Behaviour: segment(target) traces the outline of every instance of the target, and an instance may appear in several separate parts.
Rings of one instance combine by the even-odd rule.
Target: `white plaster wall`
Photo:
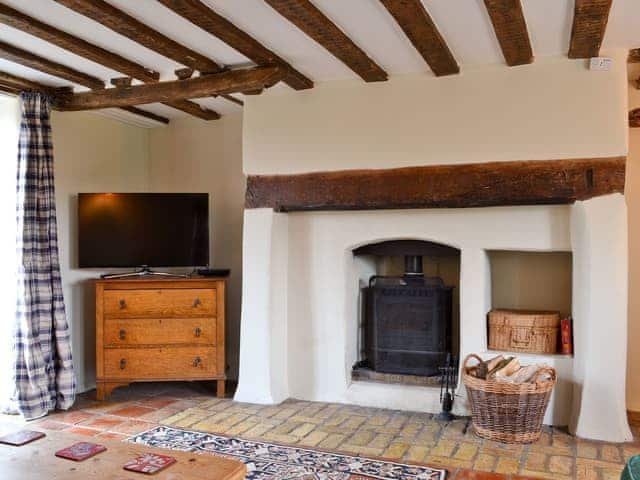
[[[627,420],[625,396],[626,373],[628,260],[627,249],[627,214],[624,196],[615,194],[575,203],[571,208],[571,231],[574,256],[574,289],[573,293],[575,366],[574,404],[571,426],[572,431],[580,437],[619,442],[632,440]]]
[[[216,121],[207,122],[194,117],[174,118],[168,126],[149,130],[149,175],[150,189],[157,192],[208,192],[210,204],[210,264],[217,268],[231,268],[231,273],[227,283],[226,328],[226,348],[227,374],[229,378],[237,379],[238,371],[242,277],[242,238],[245,180],[242,170],[242,114],[229,114]]]
[[[286,394],[276,396],[278,401],[288,396],[301,399],[353,403],[382,407],[435,412],[439,407],[437,389],[350,381],[350,370],[356,359],[359,268],[351,252],[356,246],[375,241],[399,238],[414,238],[444,243],[461,249],[461,353],[486,351],[486,314],[491,307],[490,274],[486,249],[566,251],[571,249],[569,229],[569,206],[471,209],[275,214],[268,209],[248,210],[245,214],[245,272],[250,264],[254,272],[251,278],[245,276],[242,331],[240,384],[236,400],[268,402],[263,393],[276,391],[272,386],[265,387],[271,374],[281,376],[282,359],[271,360],[272,352],[264,351],[272,342],[267,332],[286,331],[286,345],[277,344],[287,355],[286,385]],[[270,262],[279,265],[288,264],[287,313],[267,316],[266,312],[273,312],[271,289],[278,289],[283,285],[281,272],[274,281],[270,277]],[[547,418],[548,423],[567,424],[572,390],[561,389],[561,400],[554,399]],[[274,255],[273,238],[288,245],[285,259],[281,249]],[[562,366],[565,378],[572,378],[571,359],[565,360]],[[278,226],[276,218],[285,216],[288,220],[286,227]],[[560,364],[550,357],[544,360]],[[457,408],[464,407],[464,402],[460,401]],[[281,239],[286,231],[288,239]]]
[[[636,412],[640,411],[640,274],[640,128],[630,128],[629,133],[629,151],[627,161],[627,172],[625,190],[625,197],[627,202],[629,239],[629,261],[628,344],[627,397],[627,405],[628,409]],[[629,109],[640,108],[640,91],[635,86],[634,79],[640,76],[640,64],[630,64],[629,101]]]
[[[280,174],[363,168],[388,168],[405,166],[511,160],[537,160],[625,155],[627,151],[627,114],[626,51],[612,51],[613,67],[609,72],[589,72],[586,61],[563,58],[537,58],[533,64],[516,68],[497,65],[465,70],[459,75],[438,78],[422,75],[397,76],[386,82],[366,84],[358,80],[318,84],[314,89],[298,92],[275,88],[262,95],[248,98],[244,109],[243,168],[246,174]]]
[[[91,280],[97,278],[103,271],[77,268],[77,193],[82,192],[110,192],[145,191],[149,188],[148,169],[148,130],[124,124],[118,121],[89,113],[62,113],[53,111],[52,125],[55,166],[55,179],[61,271],[68,320],[70,325],[75,368],[80,392],[95,388],[95,291]]]
[[[288,216],[284,214],[276,214],[270,209],[245,210],[244,238],[254,240],[243,242],[243,258],[245,275],[243,281],[243,297],[242,314],[240,345],[239,384],[234,398],[238,401],[266,404],[279,403],[289,397],[287,344],[288,334],[287,309],[288,289]]]

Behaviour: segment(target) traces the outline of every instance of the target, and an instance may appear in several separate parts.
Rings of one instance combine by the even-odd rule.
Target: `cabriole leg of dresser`
[[[225,396],[225,381],[224,379],[222,380],[217,380],[217,397],[220,398],[224,398]]]

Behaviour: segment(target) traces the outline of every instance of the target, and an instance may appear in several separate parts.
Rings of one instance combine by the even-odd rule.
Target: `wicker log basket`
[[[466,388],[472,412],[472,421],[476,432],[480,437],[505,443],[516,443],[521,444],[532,443],[540,439],[542,423],[552,390],[556,382],[556,370],[550,367],[543,367],[536,374],[537,378],[546,373],[550,377],[539,381],[518,384],[489,380],[480,379],[470,374],[469,360],[473,359],[483,362],[479,355],[471,354],[465,358],[462,371],[464,384]]]

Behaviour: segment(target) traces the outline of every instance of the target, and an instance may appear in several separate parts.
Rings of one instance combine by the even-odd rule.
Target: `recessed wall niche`
[[[492,308],[534,310],[547,310],[560,312],[562,317],[572,315],[572,252],[537,252],[494,250],[487,252],[489,258],[491,271],[491,288]]]

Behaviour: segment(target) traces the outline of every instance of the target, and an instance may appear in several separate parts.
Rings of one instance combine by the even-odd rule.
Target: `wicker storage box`
[[[550,367],[543,367],[538,372],[536,382],[517,384],[477,378],[469,373],[472,367],[468,364],[470,360],[474,359],[478,362],[482,361],[480,357],[474,354],[469,354],[464,361],[462,371],[462,379],[467,391],[468,399],[472,413],[472,420],[474,429],[479,436],[491,440],[507,443],[534,443],[540,438],[543,419],[553,388],[556,382],[556,371]]]
[[[554,354],[558,352],[558,341],[560,333],[560,314],[556,312],[550,312],[495,309],[488,314],[488,348],[492,350]]]

